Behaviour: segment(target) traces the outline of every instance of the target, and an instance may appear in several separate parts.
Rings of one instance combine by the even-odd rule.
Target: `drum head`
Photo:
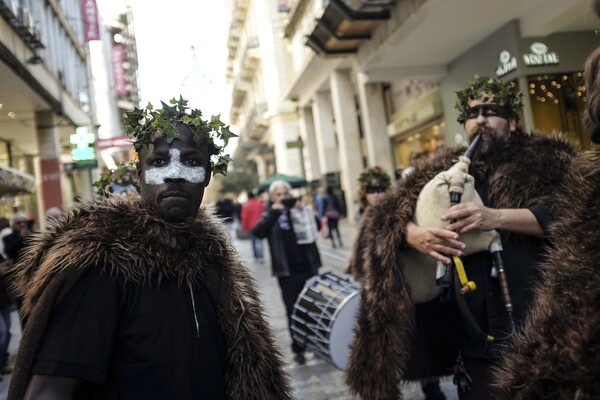
[[[341,304],[333,321],[329,338],[329,351],[331,360],[335,367],[341,370],[345,370],[347,366],[350,353],[350,345],[354,339],[361,293],[357,291],[352,294]]]

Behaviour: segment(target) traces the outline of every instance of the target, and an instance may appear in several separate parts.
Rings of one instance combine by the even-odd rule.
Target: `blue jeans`
[[[256,259],[260,259],[261,261],[264,257],[263,239],[256,238],[254,235],[251,235],[251,239],[254,257]]]
[[[6,366],[8,359],[8,349],[10,341],[11,336],[10,332],[11,324],[11,311],[10,306],[0,307],[0,368]]]

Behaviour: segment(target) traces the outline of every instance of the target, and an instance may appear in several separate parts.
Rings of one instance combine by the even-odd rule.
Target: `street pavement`
[[[247,268],[251,271],[256,280],[269,322],[275,334],[286,364],[285,368],[291,379],[294,392],[294,398],[300,400],[359,400],[350,393],[343,379],[343,373],[326,361],[316,356],[312,353],[307,353],[307,359],[305,365],[299,365],[294,362],[290,346],[291,342],[288,331],[285,310],[276,279],[271,277],[268,254],[268,246],[265,240],[265,253],[266,259],[264,263],[255,262],[252,255],[251,244],[250,240],[240,240],[233,238],[234,244]],[[318,245],[322,258],[323,266],[319,273],[330,271],[339,272],[343,271],[349,256],[351,247],[356,235],[357,226],[349,224],[346,220],[340,220],[340,230],[344,247],[332,248],[330,240],[319,238]],[[409,400],[416,400],[425,399],[419,384],[407,384],[402,387],[404,399]],[[17,350],[20,337],[20,332],[17,314],[13,312],[12,335],[9,351],[13,357]],[[441,387],[448,400],[458,400],[456,388],[449,378],[442,380]],[[10,375],[5,375],[0,383],[0,400],[6,400]]]

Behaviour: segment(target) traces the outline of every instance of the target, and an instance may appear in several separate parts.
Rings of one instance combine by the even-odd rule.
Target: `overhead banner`
[[[126,74],[124,66],[125,58],[125,49],[123,45],[117,44],[112,47],[111,52],[112,65],[113,69],[113,74],[115,93],[120,96],[124,96],[128,94]]]
[[[93,40],[100,40],[99,15],[96,0],[81,0],[82,13],[84,29],[84,39],[86,43]]]

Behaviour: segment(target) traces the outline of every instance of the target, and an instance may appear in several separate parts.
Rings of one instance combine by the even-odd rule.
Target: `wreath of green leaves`
[[[221,174],[227,176],[227,165],[232,161],[231,157],[223,152],[231,137],[238,137],[220,119],[220,115],[213,116],[208,120],[203,120],[201,110],[188,107],[188,101],[180,97],[178,101],[174,98],[169,101],[170,105],[161,101],[162,108],[155,110],[151,102],[143,109],[136,108],[132,111],[124,113],[124,126],[137,151],[143,146],[149,147],[156,133],[164,135],[169,143],[181,135],[175,123],[181,123],[186,125],[192,130],[194,143],[201,145],[208,145],[210,152],[210,165],[213,175]],[[216,140],[221,141],[222,144],[216,143]]]
[[[457,98],[455,108],[459,113],[457,120],[461,125],[466,122],[469,109],[469,100],[475,100],[480,98],[483,93],[491,96],[489,101],[496,104],[504,106],[508,111],[511,118],[518,122],[519,118],[519,113],[523,108],[523,93],[517,89],[517,85],[513,82],[505,83],[501,80],[475,75],[473,79],[468,82],[466,88],[456,92]]]
[[[360,186],[365,187],[370,185],[373,180],[377,180],[379,183],[379,185],[385,188],[389,187],[391,184],[391,180],[389,175],[380,167],[376,166],[368,169],[361,173],[358,179]]]
[[[135,162],[133,161],[128,161],[123,163],[117,164],[117,167],[102,173],[99,179],[93,183],[97,196],[104,197],[111,193],[110,188],[111,184],[117,184],[125,186],[129,185],[133,185],[137,187],[137,182],[138,180]]]

